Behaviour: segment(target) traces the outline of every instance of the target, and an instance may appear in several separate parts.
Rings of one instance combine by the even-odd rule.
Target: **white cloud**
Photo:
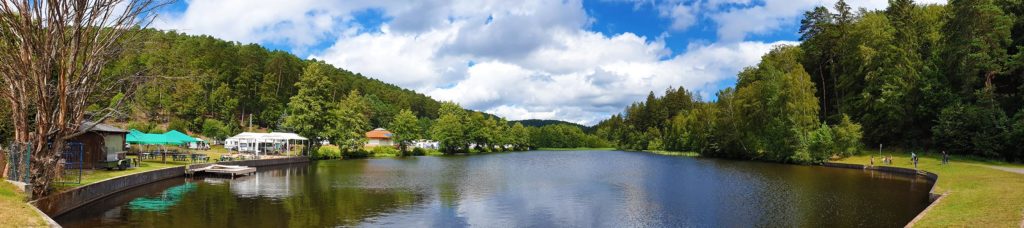
[[[435,85],[460,78],[455,75],[465,71],[466,62],[457,56],[447,57],[436,55],[440,47],[452,41],[460,24],[453,24],[447,29],[432,30],[416,34],[406,34],[391,32],[388,26],[384,26],[381,33],[365,33],[339,38],[334,45],[321,53],[312,57],[346,69],[351,71],[357,72],[408,88],[420,90],[430,89]]]
[[[681,3],[676,4],[661,10],[662,17],[668,17],[672,19],[672,22],[670,26],[672,30],[685,30],[694,25],[698,20],[698,11],[700,7],[700,2],[696,2],[691,5],[685,5]]]
[[[762,1],[740,0],[622,0],[629,2],[634,2],[636,7],[652,6],[657,9],[660,17],[672,20],[669,29],[679,31],[688,29],[705,17],[716,25],[719,42],[736,42],[745,40],[749,35],[768,34],[778,32],[786,25],[793,25],[799,21],[803,13],[817,6],[825,6],[831,8],[837,0],[766,0]],[[887,7],[889,0],[850,0],[846,2],[855,10],[865,8],[871,10],[883,9]],[[945,4],[947,0],[924,0],[915,2],[919,4]]]
[[[454,1],[434,0],[410,2],[399,0],[354,1],[278,0],[247,1],[243,0],[202,1],[192,0],[185,11],[157,22],[157,28],[177,29],[186,33],[208,34],[235,41],[283,44],[300,51],[328,42],[330,48],[309,51],[310,56],[349,70],[422,92],[440,100],[453,100],[468,108],[490,112],[511,119],[561,119],[589,125],[621,110],[630,103],[641,99],[650,91],[660,92],[671,86],[682,86],[706,97],[735,79],[736,73],[744,67],[756,64],[762,55],[777,44],[796,44],[788,41],[766,42],[745,40],[752,34],[773,33],[798,21],[803,12],[817,5],[833,5],[833,0],[697,0],[637,1],[636,7],[657,7],[660,16],[672,21],[670,30],[685,30],[704,20],[714,22],[720,41],[690,44],[683,53],[673,53],[660,37],[645,37],[630,33],[608,35],[588,30],[593,22],[579,0],[557,1],[540,0],[518,1],[487,0],[479,1]],[[378,10],[386,19],[377,30],[368,30],[353,18],[368,10]],[[885,6],[886,0],[849,1],[853,7],[879,8]]]
[[[592,124],[612,113],[617,112],[630,103],[643,98],[650,91],[660,92],[671,86],[679,86],[705,93],[717,91],[716,83],[734,79],[734,74],[744,67],[757,63],[761,55],[777,44],[794,44],[790,42],[767,43],[755,42],[742,42],[728,45],[711,45],[691,47],[689,52],[662,61],[656,58],[657,54],[650,54],[651,58],[622,61],[609,58],[590,65],[565,64],[581,67],[576,69],[554,73],[541,67],[525,68],[518,64],[497,61],[477,64],[468,69],[466,79],[459,81],[454,87],[434,90],[428,94],[436,98],[455,101],[468,107],[491,112],[511,119],[534,118],[554,115],[561,119],[584,124]],[[551,65],[561,65],[560,56],[585,54],[584,49],[565,49],[542,55],[533,56],[537,62],[547,62]],[[608,37],[602,40],[595,40],[588,45],[595,47],[614,46],[617,37]],[[641,45],[660,47],[660,44],[636,40]],[[632,36],[632,33],[619,36]]]

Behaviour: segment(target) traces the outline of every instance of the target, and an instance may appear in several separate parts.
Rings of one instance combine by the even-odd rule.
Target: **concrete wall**
[[[933,202],[937,196],[934,192],[934,185],[938,179],[938,175],[927,171],[904,168],[883,166],[879,166],[869,167],[865,165],[856,164],[838,163],[827,163],[821,164],[826,167],[844,168],[853,169],[872,170],[884,172],[901,174],[910,175],[919,175],[924,177],[932,182],[932,186],[929,190],[932,196],[930,197]]]
[[[826,163],[822,165],[828,167],[855,169],[870,170],[909,175],[919,175],[924,177],[933,183],[929,189],[929,199],[930,205],[927,207],[908,223],[905,227],[913,227],[915,223],[923,218],[925,214],[933,208],[944,195],[935,192],[934,189],[938,179],[938,175],[930,172],[920,170],[905,168],[882,166],[876,166],[870,167],[865,165],[838,163]]]
[[[33,204],[43,212],[51,217],[55,217],[74,209],[94,201],[128,189],[163,180],[176,177],[182,177],[185,173],[185,167],[174,167],[113,178],[51,195],[41,199],[31,202]],[[233,165],[239,165],[257,167],[309,162],[309,159],[305,157],[293,157],[289,158],[257,160],[222,162],[218,164]]]
[[[87,185],[51,195],[37,200],[33,202],[34,205],[49,216],[54,217],[93,201],[121,191],[153,182],[175,177],[182,176],[185,170],[184,167],[174,167],[118,177]]]

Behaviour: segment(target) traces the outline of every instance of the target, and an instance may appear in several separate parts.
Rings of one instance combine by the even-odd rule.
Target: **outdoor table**
[[[184,154],[172,154],[174,161],[187,161],[188,156]]]
[[[201,160],[205,162],[209,160],[209,158],[207,155],[203,154],[192,154],[191,157],[192,161],[197,161]]]

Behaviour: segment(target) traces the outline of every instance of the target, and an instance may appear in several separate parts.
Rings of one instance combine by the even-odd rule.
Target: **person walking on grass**
[[[918,169],[918,158],[915,153],[914,155],[912,152],[912,160],[915,170]]]
[[[942,151],[942,164],[948,164],[949,160],[948,153],[947,155],[946,151]]]

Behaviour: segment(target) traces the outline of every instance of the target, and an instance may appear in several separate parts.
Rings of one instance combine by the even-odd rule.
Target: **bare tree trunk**
[[[59,162],[66,140],[77,135],[80,127],[91,128],[91,126],[81,126],[86,118],[85,108],[90,104],[99,102],[93,99],[114,89],[104,86],[117,87],[125,85],[125,80],[100,76],[100,70],[121,51],[120,44],[143,27],[155,16],[153,9],[164,4],[157,4],[152,0],[9,0],[0,5],[0,95],[10,103],[12,123],[14,130],[14,142],[31,146],[30,171],[33,198],[45,196],[51,182],[60,175],[62,167]],[[104,114],[93,113],[91,119],[97,123],[110,116],[108,112]],[[118,107],[106,107],[111,111]]]

